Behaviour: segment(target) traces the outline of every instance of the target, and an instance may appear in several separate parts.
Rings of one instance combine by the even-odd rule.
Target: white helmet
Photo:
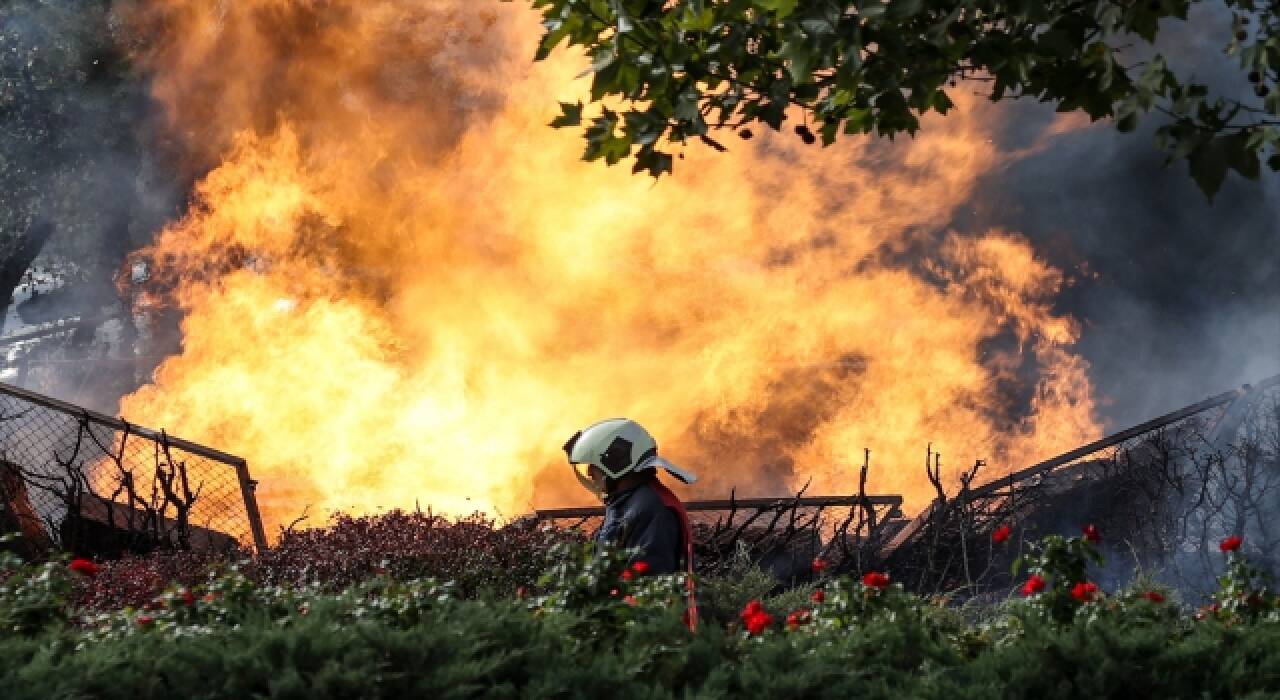
[[[583,464],[597,466],[608,478],[617,479],[628,473],[661,467],[686,484],[693,484],[697,479],[696,475],[682,469],[658,456],[656,441],[644,428],[634,421],[622,417],[598,422],[578,432],[567,441],[563,448],[571,465],[575,465],[575,474],[585,487],[594,492],[599,491],[590,480],[576,467]]]

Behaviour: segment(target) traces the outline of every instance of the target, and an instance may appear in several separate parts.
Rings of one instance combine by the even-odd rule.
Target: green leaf
[[[1227,172],[1229,160],[1228,151],[1221,138],[1212,138],[1202,143],[1191,151],[1188,157],[1188,161],[1192,177],[1211,202],[1219,190]]]
[[[679,27],[687,32],[692,31],[705,32],[711,30],[715,20],[715,14],[713,10],[709,8],[704,8],[699,11],[695,11],[692,7],[686,6],[684,13],[680,20]]]
[[[899,20],[914,16],[919,13],[923,8],[923,0],[891,0],[887,8],[886,17],[893,20]]]
[[[699,94],[695,88],[690,88],[681,92],[676,98],[674,114],[679,119],[686,120],[691,122],[699,118],[700,114],[699,109]]]
[[[607,47],[595,54],[592,61],[591,70],[598,73],[614,63],[617,59],[617,55],[612,47]]]
[[[1123,133],[1128,133],[1133,131],[1136,127],[1138,123],[1138,112],[1131,110],[1122,115],[1118,115],[1116,122],[1117,129]]]
[[[880,18],[884,16],[886,12],[887,6],[879,2],[874,1],[864,6],[860,6],[858,14],[864,20],[872,20]]]
[[[1229,166],[1234,170],[1250,180],[1257,180],[1260,175],[1260,164],[1257,151],[1249,146],[1249,132],[1242,132],[1222,137],[1227,155]]]
[[[811,78],[810,73],[817,57],[802,35],[796,34],[782,48],[777,54],[787,62],[787,68],[793,83],[809,82]]]
[[[550,126],[558,128],[580,125],[583,108],[583,104],[580,101],[575,104],[562,102],[560,103],[562,114],[551,121]]]
[[[874,125],[874,116],[871,109],[868,108],[864,109],[854,109],[849,111],[846,118],[844,133],[848,134],[869,133]]]
[[[939,89],[933,92],[930,103],[934,110],[944,115],[955,105],[944,90]]]
[[[535,61],[541,61],[548,57],[552,50],[566,37],[582,26],[582,19],[580,15],[572,14],[563,19],[549,20],[543,23],[546,33],[542,39],[535,54]]]
[[[651,148],[644,148],[637,154],[632,170],[633,174],[643,171],[656,178],[663,174],[672,172],[673,160],[670,154],[657,151]]]
[[[832,120],[832,122],[824,124],[820,131],[823,145],[828,146],[832,144],[836,139],[839,128],[838,122]]]
[[[755,0],[754,4],[758,7],[766,11],[774,13],[778,19],[784,19],[793,14],[798,4],[798,0]]]
[[[644,147],[648,147],[658,139],[667,126],[667,120],[654,110],[646,112],[629,112],[624,115],[626,130],[631,142]]]
[[[587,143],[584,159],[591,161],[604,158],[607,164],[611,165],[616,163],[630,152],[631,140],[627,135],[620,136],[616,135],[616,128],[618,121],[616,113],[606,109],[601,116],[595,118],[586,131]]]

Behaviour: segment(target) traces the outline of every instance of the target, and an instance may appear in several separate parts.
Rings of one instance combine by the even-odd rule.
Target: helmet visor
[[[575,475],[579,482],[588,490],[597,496],[603,498],[603,484],[599,484],[590,477],[590,465],[583,463],[571,463],[571,466],[574,470]]]

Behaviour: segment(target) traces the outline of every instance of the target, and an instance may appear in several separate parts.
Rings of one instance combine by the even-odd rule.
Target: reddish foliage
[[[187,552],[158,552],[143,556],[131,556],[99,564],[99,574],[91,578],[82,579],[78,604],[82,607],[93,610],[114,610],[127,606],[140,607],[150,601],[171,583],[193,586],[206,580],[206,572],[210,566],[225,561],[222,556],[209,553]]]
[[[509,591],[519,585],[532,585],[544,567],[544,552],[552,543],[581,537],[566,531],[540,528],[533,520],[523,520],[499,527],[491,520],[479,515],[452,521],[444,517],[420,512],[393,511],[382,515],[358,517],[337,515],[328,527],[288,533],[258,561],[258,576],[264,583],[302,583],[316,580],[338,589],[380,572],[397,579],[432,577],[455,581],[466,596],[484,590]]]
[[[479,515],[454,521],[427,513],[396,511],[365,517],[337,516],[325,527],[285,533],[276,545],[256,559],[243,558],[242,573],[261,585],[300,584],[317,581],[336,590],[380,574],[402,579],[430,577],[456,581],[462,594],[472,596],[483,590],[509,591],[534,585],[545,564],[544,553],[553,542],[582,538],[572,532],[555,529],[545,530],[529,519],[501,526]],[[173,583],[189,588],[205,581],[210,568],[228,562],[228,556],[209,552],[165,552],[123,558],[98,565],[98,576],[82,579],[79,606],[92,610],[110,610],[128,606],[140,607]]]

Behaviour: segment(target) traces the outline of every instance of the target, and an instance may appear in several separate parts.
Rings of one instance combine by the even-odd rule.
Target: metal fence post
[[[262,554],[268,547],[261,516],[256,501],[256,482],[250,478],[246,461],[241,460],[236,466],[236,470],[245,504],[246,513],[249,520],[252,534],[258,554]]]

